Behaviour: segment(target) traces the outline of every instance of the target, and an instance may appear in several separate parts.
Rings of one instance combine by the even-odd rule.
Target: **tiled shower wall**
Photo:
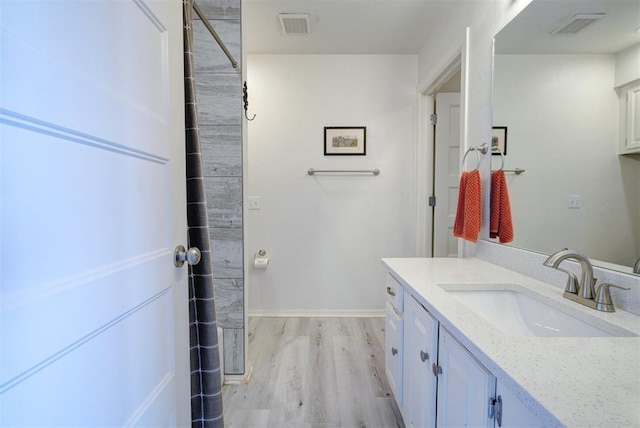
[[[224,362],[226,374],[244,374],[244,306],[242,188],[242,85],[241,66],[235,69],[194,12],[194,55],[200,134],[203,156],[204,179],[208,209],[213,269],[218,325],[224,329]],[[238,63],[241,58],[240,0],[195,0]]]

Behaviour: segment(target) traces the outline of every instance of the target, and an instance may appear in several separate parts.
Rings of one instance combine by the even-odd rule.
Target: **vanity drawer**
[[[389,274],[387,274],[386,279],[386,295],[388,300],[398,313],[401,314],[403,313],[403,288],[399,282],[395,278]]]

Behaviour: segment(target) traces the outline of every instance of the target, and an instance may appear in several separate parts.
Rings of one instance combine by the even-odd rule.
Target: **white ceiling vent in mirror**
[[[282,13],[278,15],[280,23],[282,33],[286,35],[291,35],[310,34],[310,14],[302,14]]]
[[[588,14],[579,14],[575,15],[568,19],[563,20],[559,25],[550,32],[552,34],[556,34],[560,35],[567,34],[575,34],[580,32],[584,30],[585,28],[603,18],[606,15],[603,13],[592,13]]]

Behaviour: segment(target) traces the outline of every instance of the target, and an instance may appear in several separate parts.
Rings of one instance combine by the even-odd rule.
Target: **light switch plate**
[[[581,208],[581,196],[579,195],[569,195],[568,198],[568,208]]]
[[[251,210],[260,210],[261,208],[260,196],[249,196],[247,199],[248,205],[248,209]]]

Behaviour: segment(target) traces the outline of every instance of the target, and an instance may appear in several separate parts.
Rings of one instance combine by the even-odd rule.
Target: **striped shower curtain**
[[[220,367],[211,255],[200,145],[193,64],[192,0],[183,0],[184,45],[186,155],[187,203],[187,215],[189,247],[199,247],[203,257],[198,265],[190,267],[189,278],[189,307],[191,379],[191,402],[192,428],[203,427],[224,427],[223,416]]]

